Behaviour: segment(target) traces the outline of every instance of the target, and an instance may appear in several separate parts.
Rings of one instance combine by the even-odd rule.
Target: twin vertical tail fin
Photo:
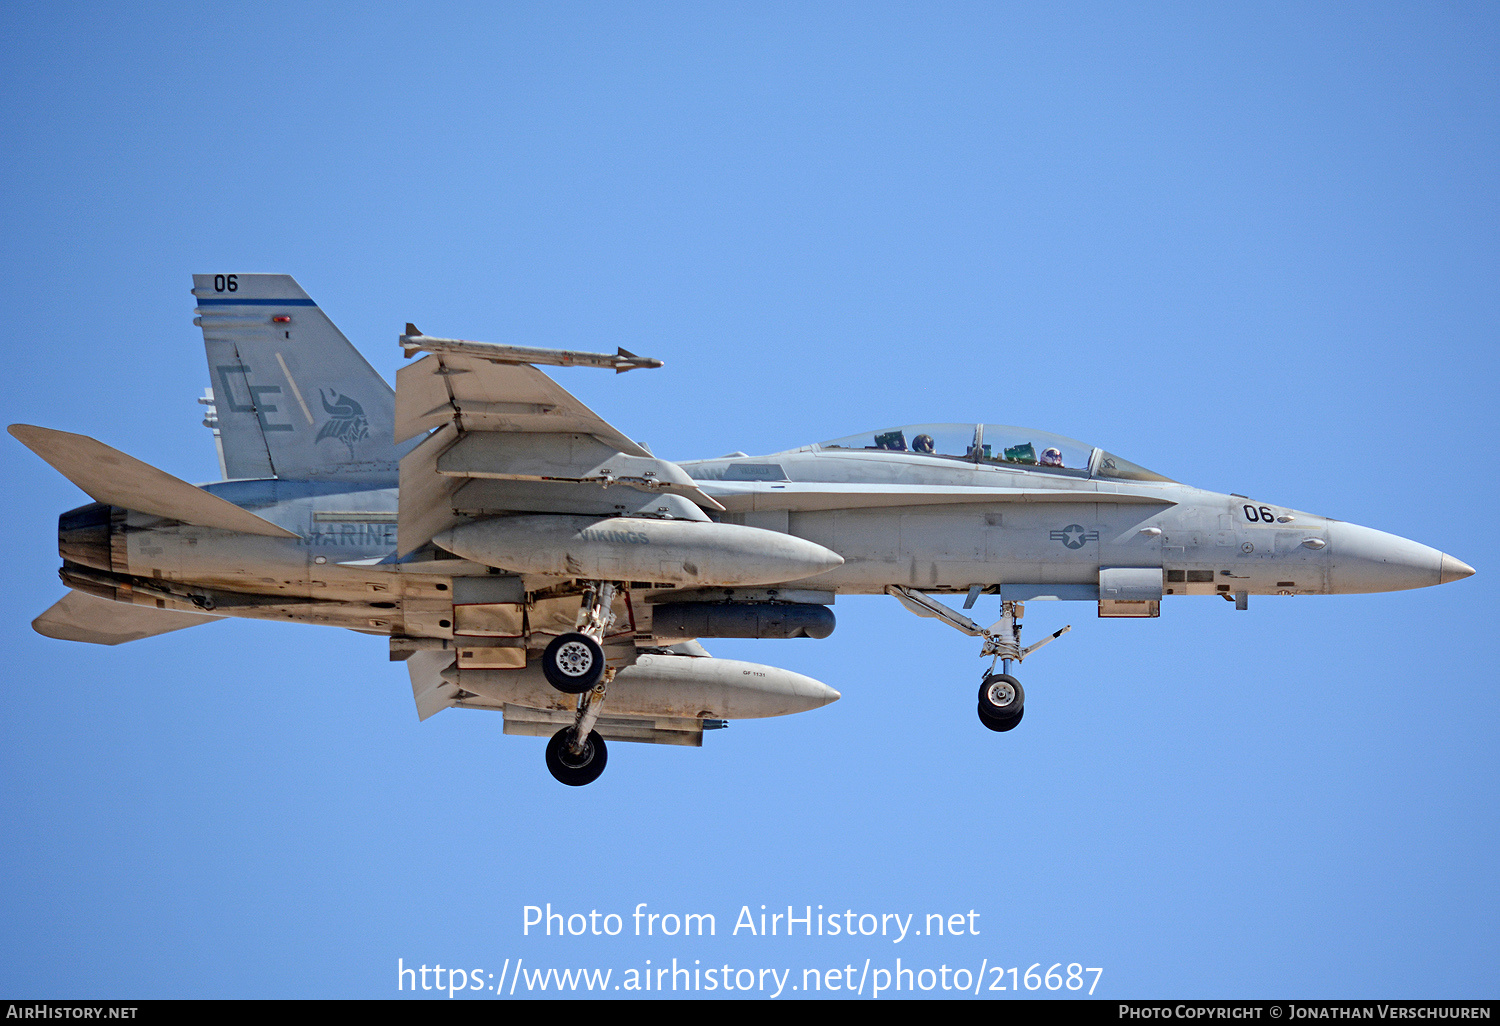
[[[203,331],[225,477],[232,478],[277,478],[395,486],[400,456],[410,445],[394,445],[394,391],[289,275],[268,274],[195,274],[193,293],[198,302],[194,321]]]

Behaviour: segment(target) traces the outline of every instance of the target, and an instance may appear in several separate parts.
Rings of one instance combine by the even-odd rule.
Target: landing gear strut
[[[607,691],[607,679],[580,696],[574,724],[563,728],[553,735],[546,748],[546,763],[549,771],[559,782],[572,786],[582,786],[594,781],[603,773],[607,760],[607,748],[603,739],[595,728]],[[613,671],[607,671],[607,677],[613,678]]]
[[[1012,661],[1019,664],[1027,656],[1071,630],[1071,626],[1066,626],[1027,648],[1020,648],[1021,619],[1024,614],[1024,604],[1014,601],[1002,601],[1002,617],[988,628],[981,628],[974,621],[927,596],[902,586],[893,586],[886,589],[910,611],[919,616],[939,619],[966,634],[985,639],[981,655],[993,657],[990,669],[984,676],[979,692],[978,715],[983,726],[998,732],[1008,731],[1018,725],[1024,712],[1025,695],[1020,683],[1010,672]]]

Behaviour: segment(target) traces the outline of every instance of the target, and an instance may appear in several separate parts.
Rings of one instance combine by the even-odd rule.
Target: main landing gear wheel
[[[987,728],[999,732],[1008,731],[1018,725],[1024,712],[1025,694],[1020,682],[1011,675],[1002,673],[986,674],[979,690],[978,699],[978,714],[981,721]]]
[[[591,783],[601,775],[607,763],[607,746],[597,731],[589,731],[581,752],[574,752],[572,742],[575,735],[575,727],[569,726],[561,729],[550,739],[546,749],[546,762],[549,772],[561,783],[571,786],[581,786]]]
[[[542,666],[545,677],[554,688],[568,694],[581,694],[592,689],[602,677],[605,669],[605,660],[602,648],[596,640],[582,633],[567,633],[555,638],[547,647],[542,658]]]

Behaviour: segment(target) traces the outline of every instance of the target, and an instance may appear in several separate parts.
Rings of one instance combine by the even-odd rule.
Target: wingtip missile
[[[419,352],[458,354],[477,357],[499,363],[563,366],[587,366],[612,369],[619,373],[635,369],[653,369],[665,366],[662,360],[637,355],[619,347],[616,354],[520,346],[427,336],[408,321],[405,332],[398,340],[407,359]]]

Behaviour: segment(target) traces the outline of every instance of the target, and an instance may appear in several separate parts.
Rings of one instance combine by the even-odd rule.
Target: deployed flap
[[[217,620],[221,617],[116,602],[72,590],[31,622],[35,631],[50,638],[104,645],[114,645],[175,631]]]
[[[456,419],[462,431],[495,431],[541,433],[578,433],[591,435],[620,452],[633,456],[650,457],[650,453],[613,427],[543,373],[530,365],[493,363],[477,357],[445,354],[428,356],[397,372],[396,439],[400,442]]]
[[[393,395],[391,388],[290,275],[276,274],[194,274],[193,293],[198,299],[195,321],[202,328],[226,475],[231,478],[267,478],[393,483],[401,450],[392,441]]]
[[[90,437],[18,423],[10,426],[9,432],[98,502],[205,527],[275,537],[294,538],[298,536],[222,498],[120,452]]]

